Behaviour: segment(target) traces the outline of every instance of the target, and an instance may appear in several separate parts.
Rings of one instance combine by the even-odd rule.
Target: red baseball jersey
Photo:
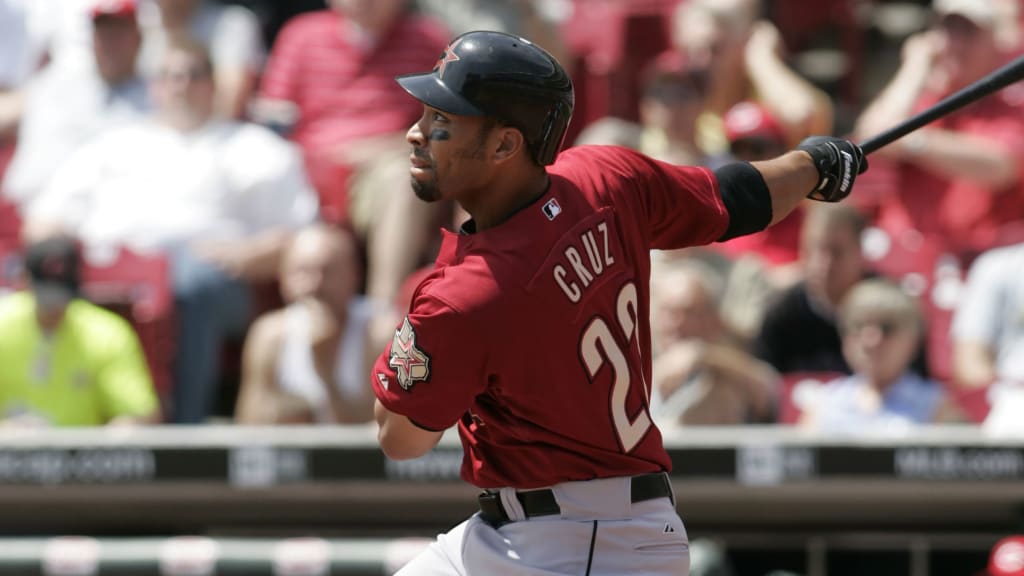
[[[416,289],[410,309],[390,344],[375,364],[372,380],[376,395],[387,408],[430,430],[444,430],[457,422],[464,449],[463,479],[479,487],[535,488],[564,482],[669,470],[672,465],[649,414],[651,359],[649,315],[650,250],[706,244],[722,236],[729,222],[713,173],[704,168],[671,166],[624,148],[587,146],[567,149],[549,169],[551,185],[543,196],[498,226],[471,235],[446,232],[435,268]]]

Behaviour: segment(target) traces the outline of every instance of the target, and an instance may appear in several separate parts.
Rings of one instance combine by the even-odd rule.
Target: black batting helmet
[[[399,76],[397,80],[404,89],[424,103],[436,109],[456,115],[491,116],[521,131],[536,162],[542,166],[552,163],[562,144],[574,105],[574,95],[571,79],[556,59],[539,47],[520,37],[494,31],[476,31],[463,34],[451,42],[431,72]]]

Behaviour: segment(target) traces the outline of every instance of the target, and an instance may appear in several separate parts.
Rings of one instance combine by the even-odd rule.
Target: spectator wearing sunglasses
[[[853,373],[828,383],[818,389],[805,404],[801,425],[818,431],[841,434],[884,434],[901,433],[917,425],[956,419],[943,385],[914,373],[911,367],[924,334],[924,319],[916,301],[898,286],[884,279],[872,278],[857,283],[844,298],[838,309],[838,324],[842,341],[842,352]]]

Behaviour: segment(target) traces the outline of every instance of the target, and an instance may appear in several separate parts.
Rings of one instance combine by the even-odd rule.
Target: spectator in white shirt
[[[123,122],[138,119],[152,108],[145,83],[136,75],[135,63],[141,43],[141,36],[136,20],[136,5],[134,0],[97,0],[91,8],[93,47],[93,61],[83,65],[48,65],[25,89],[25,107],[18,133],[18,146],[2,185],[4,196],[25,208],[47,185],[55,169],[63,164],[76,149],[108,128]]]
[[[0,0],[0,180],[14,148],[15,138],[24,107],[24,85],[41,60],[37,42],[35,42],[30,28],[29,5],[28,0]]]
[[[200,422],[210,414],[218,372],[219,347],[224,338],[243,331],[249,319],[248,282],[274,278],[280,254],[293,230],[315,219],[318,201],[306,179],[297,148],[261,126],[215,119],[213,68],[205,48],[196,43],[177,40],[170,45],[152,91],[157,107],[155,118],[111,130],[77,151],[28,213],[25,232],[31,237],[69,230],[93,250],[123,246],[139,251],[162,251],[171,257],[179,327],[173,413],[177,422]]]
[[[953,361],[954,378],[958,384],[966,388],[982,388],[997,382],[1013,382],[1024,385],[1024,276],[1020,271],[1024,261],[1024,243],[991,249],[982,254],[972,265],[953,320],[952,335],[954,348]]]

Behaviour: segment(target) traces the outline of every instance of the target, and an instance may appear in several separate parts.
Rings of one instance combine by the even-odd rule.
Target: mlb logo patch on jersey
[[[562,211],[560,205],[556,199],[552,198],[547,202],[543,205],[542,210],[543,212],[549,220],[549,221],[553,221]]]

